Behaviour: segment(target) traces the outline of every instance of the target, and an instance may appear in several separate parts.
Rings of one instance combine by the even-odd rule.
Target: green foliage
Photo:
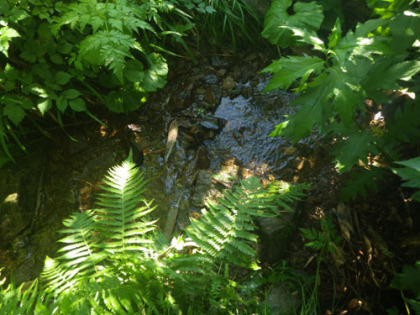
[[[414,188],[419,189],[420,187],[420,157],[404,161],[394,162],[404,167],[402,168],[392,168],[393,172],[399,176],[405,181],[402,186]],[[420,191],[416,191],[411,197],[413,200],[420,201]]]
[[[307,3],[297,2],[293,5],[293,10],[294,14],[290,15],[288,12],[289,8],[292,4],[292,0],[276,0],[273,1],[269,10],[266,15],[264,25],[264,29],[262,33],[263,37],[267,38],[270,42],[283,48],[288,47],[295,44],[295,40],[292,35],[293,34],[290,27],[301,27],[306,29],[309,31],[316,31],[321,25],[323,18],[322,11],[322,7],[314,2]]]
[[[260,33],[262,29],[262,22],[258,14],[250,4],[245,0],[215,0],[211,1],[191,0],[178,0],[181,6],[186,8],[186,11],[190,12],[195,22],[199,41],[205,41],[209,43],[213,46],[221,46],[227,42],[232,43],[235,50],[240,42],[250,43],[253,44],[262,42]]]
[[[10,315],[18,314],[31,313],[37,297],[38,291],[38,280],[34,280],[28,288],[24,289],[25,284],[23,284],[17,288],[14,285],[13,281],[5,288],[0,291],[0,309],[2,314],[12,314]],[[6,278],[0,280],[0,286],[4,285]],[[0,276],[2,269],[4,268],[0,268]]]
[[[420,140],[420,123],[418,119],[420,107],[414,95],[418,93],[420,65],[419,57],[420,13],[413,1],[368,1],[368,4],[382,17],[357,24],[354,30],[342,31],[342,24],[339,18],[327,36],[321,35],[320,27],[324,17],[323,10],[328,10],[327,1],[305,3],[299,1],[293,5],[293,14],[289,14],[292,2],[278,0],[273,2],[269,12],[266,17],[263,35],[279,47],[304,46],[311,47],[313,55],[294,56],[284,57],[276,60],[262,71],[274,74],[265,90],[292,88],[298,94],[292,105],[300,105],[295,114],[288,116],[286,121],[277,126],[271,135],[292,137],[295,143],[316,129],[320,133],[326,133],[338,138],[333,152],[339,171],[350,171],[360,160],[369,165],[368,156],[380,156],[391,161],[402,159],[401,145],[411,146]],[[368,123],[371,118],[365,116],[366,99],[392,108],[393,115],[386,117],[386,128],[380,132]],[[388,99],[389,91],[404,90],[405,94],[414,97],[402,106],[394,104]]]
[[[339,256],[339,247],[342,241],[336,228],[332,220],[332,215],[326,215],[320,219],[320,230],[315,229],[314,227],[308,228],[299,228],[303,236],[308,242],[304,245],[319,252],[316,261],[316,273],[312,291],[308,300],[311,307],[319,312],[318,295],[318,290],[320,271],[320,265],[326,254],[327,255],[331,255],[337,259]]]
[[[309,228],[300,228],[304,238],[309,242],[305,243],[305,246],[312,248],[315,250],[323,252],[326,249],[327,253],[334,254],[336,253],[336,248],[341,245],[341,238],[338,233],[336,228],[332,221],[332,215],[328,215],[320,219],[321,227],[321,232],[313,227]]]
[[[414,295],[414,299],[405,298],[405,299],[416,313],[416,314],[420,314],[420,261],[417,261],[414,266],[404,266],[402,272],[403,273],[396,274],[391,282],[390,287],[395,289],[402,290],[411,290]]]
[[[99,194],[97,204],[98,208],[73,214],[63,222],[64,228],[59,232],[66,235],[59,241],[65,245],[59,250],[57,259],[47,258],[39,286],[37,280],[23,292],[22,287],[16,289],[12,284],[0,291],[0,305],[2,309],[13,310],[20,306],[19,314],[29,314],[33,313],[52,314],[58,309],[64,314],[147,313],[159,314],[212,312],[219,313],[239,312],[248,307],[261,308],[255,300],[247,301],[241,292],[245,286],[232,276],[231,266],[257,269],[257,254],[255,249],[257,241],[256,226],[252,220],[257,217],[278,215],[277,205],[290,209],[289,203],[301,198],[308,187],[304,185],[287,187],[274,183],[264,189],[257,178],[245,181],[225,194],[219,203],[212,203],[202,217],[192,222],[183,235],[172,238],[170,245],[165,237],[155,230],[155,222],[148,217],[153,208],[142,196],[145,182],[142,174],[130,157],[119,166],[112,168],[103,180],[103,192]]]
[[[0,162],[13,159],[8,149],[12,140],[17,140],[17,144],[23,148],[15,132],[15,127],[20,126],[26,115],[37,116],[53,115],[61,123],[63,114],[70,112],[84,112],[92,117],[89,107],[102,104],[112,111],[121,113],[138,109],[144,102],[148,92],[155,91],[165,85],[168,68],[163,52],[170,52],[159,45],[168,38],[185,45],[181,37],[192,25],[187,15],[169,2],[151,0],[144,2],[129,0],[104,1],[98,0],[60,1],[39,1],[35,0],[13,1],[0,0],[0,145]]]

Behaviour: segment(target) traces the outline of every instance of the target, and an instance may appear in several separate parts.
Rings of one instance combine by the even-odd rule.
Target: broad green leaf
[[[64,64],[64,60],[62,56],[60,54],[56,53],[52,54],[49,57],[52,62],[57,65],[62,65]]]
[[[341,24],[339,20],[340,19],[337,19],[330,35],[329,34],[328,47],[329,49],[333,49],[338,43],[341,39],[342,33],[341,28]]]
[[[413,290],[414,294],[418,300],[420,297],[420,271],[419,264],[417,261],[416,266],[407,266],[409,265],[403,267],[402,273],[396,274],[390,285],[393,288],[400,290]]]
[[[390,103],[386,105],[390,108],[390,117],[385,117],[387,120],[387,128],[388,132],[383,136],[384,144],[385,148],[388,149],[390,155],[398,149],[405,149],[402,145],[404,143],[411,144],[420,142],[420,106],[419,102],[415,103],[415,102],[406,101],[404,105]],[[398,155],[395,159],[401,159]]]
[[[349,30],[345,37],[338,41],[333,51],[333,53],[337,58],[339,64],[343,65],[356,55],[361,56],[365,58],[372,59],[371,55],[376,54],[381,55],[391,53],[386,43],[390,39],[379,36],[370,36],[371,33],[381,26],[383,26],[383,21],[378,19],[379,20],[370,20],[362,24],[359,23],[356,27],[356,32]]]
[[[33,104],[30,98],[19,95],[15,95],[5,94],[7,95],[3,95],[0,99],[4,104],[19,106],[24,109],[29,110],[33,108]]]
[[[206,13],[212,14],[213,13],[218,12],[212,7],[214,6],[206,6],[205,9]]]
[[[56,103],[57,108],[63,113],[67,107],[68,105],[68,100],[61,95],[60,95],[57,100]]]
[[[334,113],[338,113],[344,125],[349,126],[354,118],[356,111],[364,108],[364,101],[360,91],[360,86],[358,85],[356,80],[347,73],[342,71],[341,68],[335,67],[330,67],[328,70],[328,75],[329,85],[331,88],[331,92],[330,96],[331,100],[331,108]]]
[[[397,80],[408,81],[415,75],[420,72],[420,61],[416,60],[412,60],[400,62],[401,58],[397,57],[389,57],[378,60],[376,64],[372,65],[371,70],[366,78],[363,82],[364,87],[369,90],[391,90],[398,89],[401,87]]]
[[[271,43],[284,48],[289,46],[295,42],[292,38],[292,33],[290,30],[278,27],[285,26],[291,26],[314,31],[318,30],[322,22],[323,18],[322,6],[317,4],[314,2],[307,3],[299,2],[295,3],[293,7],[295,14],[289,15],[288,10],[292,3],[292,0],[274,0],[265,17],[264,26],[262,36],[268,39]]]
[[[295,38],[298,43],[302,43],[304,45],[308,44],[313,46],[313,49],[321,51],[325,51],[325,47],[324,43],[317,35],[315,31],[304,29],[298,27],[286,26],[280,26],[281,29],[286,29],[291,30]]]
[[[6,78],[10,80],[16,80],[19,76],[19,71],[14,68],[14,67],[7,63],[3,70]]]
[[[134,60],[129,60],[126,64],[124,71],[124,77],[131,82],[135,83],[140,82],[142,82],[144,78],[145,73],[144,75],[143,65],[140,61],[136,60],[132,59]]]
[[[7,58],[8,56],[9,43],[13,38],[17,37],[20,37],[19,33],[14,29],[7,26],[3,26],[2,28],[0,23],[0,53],[3,53]]]
[[[70,43],[66,41],[62,40],[58,43],[57,50],[58,52],[65,55],[70,54],[74,47],[75,46]]]
[[[366,198],[369,193],[378,191],[377,179],[389,175],[382,168],[372,167],[371,169],[361,168],[363,167],[358,167],[350,171],[349,175],[352,178],[348,180],[344,180],[344,186],[341,190],[340,195],[340,200],[346,202],[357,198],[357,196],[361,196],[362,198]]]
[[[67,89],[69,90],[65,90],[62,94],[64,98],[69,99],[74,99],[81,95],[81,94],[78,90],[74,89]]]
[[[8,103],[10,104],[6,104],[3,109],[3,114],[9,118],[13,123],[16,127],[22,121],[25,116],[25,112],[23,108],[20,106],[16,104],[12,104]]]
[[[71,109],[77,112],[81,112],[86,110],[86,106],[85,101],[81,98],[75,98],[77,99],[72,99],[68,101],[68,103]]]
[[[413,1],[411,0],[391,0],[393,1],[387,0],[368,0],[367,3],[369,7],[373,8],[374,13],[372,14],[376,15],[380,15],[383,19],[392,17],[393,16],[399,12],[407,8],[408,4]]]
[[[367,158],[370,153],[375,154],[377,153],[377,149],[374,146],[374,138],[370,131],[365,130],[358,132],[354,132],[350,134],[346,137],[347,139],[335,145],[335,147],[333,151],[336,156],[336,160],[337,162],[336,166],[340,172],[350,170],[354,165],[358,165],[360,159],[365,165],[369,165],[368,164]]]
[[[404,53],[406,49],[410,49],[414,42],[420,38],[420,14],[412,11],[407,11],[402,12],[396,16],[390,21],[389,26],[391,32],[394,38],[398,38],[398,41],[393,41],[390,43],[393,50],[397,52]]]
[[[48,93],[45,88],[38,84],[34,84],[30,86],[29,85],[29,90],[31,93],[36,95],[42,98],[48,98]]]
[[[72,77],[73,76],[68,73],[63,71],[60,71],[56,73],[55,78],[57,84],[64,85],[68,83]]]
[[[301,78],[300,86],[302,86],[307,80],[310,75],[314,73],[317,74],[323,69],[324,65],[324,61],[317,57],[304,56],[304,57],[295,56],[291,57],[281,58],[275,61],[270,65],[261,71],[266,72],[274,73],[267,86],[264,91],[269,91],[275,89],[281,88],[287,90],[293,82],[300,78]]]
[[[277,125],[273,131],[269,134],[270,137],[274,137],[281,136],[283,131],[287,126],[289,122],[289,120],[287,120]]]
[[[420,157],[415,158],[404,161],[394,162],[405,167],[401,168],[392,168],[392,171],[399,176],[405,181],[402,186],[408,187],[417,188],[417,190],[411,197],[413,200],[420,201]],[[419,288],[418,287],[420,293],[420,286]]]
[[[310,134],[315,126],[322,124],[325,118],[323,114],[323,106],[327,101],[327,97],[329,92],[328,88],[323,88],[319,87],[310,89],[298,97],[292,104],[302,104],[301,108],[298,108],[297,112],[289,117],[289,122],[282,132],[284,136],[289,136],[293,138],[293,142],[295,143],[302,138]]]
[[[43,115],[52,108],[52,104],[51,100],[47,98],[48,99],[41,99],[37,101],[37,107],[41,113]]]
[[[145,75],[144,79],[142,83],[142,87],[145,91],[152,92],[157,91],[157,89],[165,87],[166,82],[166,78],[168,71],[168,66],[166,61],[164,57],[157,53],[153,53],[147,56],[147,60],[149,65],[149,68],[145,70]]]

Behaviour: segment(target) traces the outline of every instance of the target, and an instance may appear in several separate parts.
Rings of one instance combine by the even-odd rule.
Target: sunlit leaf
[[[358,165],[360,159],[368,166],[368,161],[367,159],[369,154],[377,154],[377,148],[373,145],[374,141],[374,138],[370,131],[364,130],[360,132],[356,131],[348,135],[348,139],[344,140],[340,143],[336,144],[333,151],[336,156],[337,165],[336,166],[340,172],[350,170],[354,165]]]
[[[304,2],[298,2],[293,5],[294,14],[290,15],[288,12],[289,8],[292,4],[292,0],[274,0],[265,17],[264,25],[264,29],[262,33],[262,36],[268,39],[273,44],[278,45],[281,47],[287,47],[295,42],[292,36],[292,32],[285,28],[279,28],[282,26],[292,26],[310,30],[318,30],[323,20],[323,15],[322,6],[317,4],[316,2],[302,3]]]
[[[324,68],[324,61],[317,57],[303,56],[305,57],[294,56],[292,57],[282,58],[272,62],[273,63],[268,66],[261,72],[268,72],[273,73],[273,77],[271,78],[265,90],[265,91],[269,91],[275,89],[281,88],[287,90],[293,82],[294,82],[301,77],[301,85],[306,82],[311,74],[318,74],[320,70]]]
[[[48,99],[41,99],[37,101],[37,107],[41,113],[43,115],[52,108],[52,104],[51,100],[47,98]]]

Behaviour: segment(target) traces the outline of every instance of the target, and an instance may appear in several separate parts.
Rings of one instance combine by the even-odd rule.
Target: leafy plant
[[[28,288],[24,289],[25,284],[21,284],[17,289],[12,280],[5,289],[0,290],[0,305],[2,313],[7,314],[17,314],[30,313],[35,303],[37,297],[38,291],[38,280],[35,280]],[[3,286],[6,280],[5,278],[0,280],[0,286]],[[0,276],[2,269],[4,268],[0,268]]]
[[[420,261],[417,261],[414,266],[404,266],[401,273],[396,274],[389,287],[403,291],[404,290],[411,290],[414,294],[414,299],[405,298],[405,299],[416,313],[416,314],[420,314]]]
[[[155,209],[142,197],[145,181],[140,171],[130,157],[119,166],[112,168],[103,181],[103,191],[99,196],[97,208],[80,213],[75,213],[63,222],[64,228],[60,232],[67,235],[59,241],[64,244],[54,259],[47,257],[40,283],[36,282],[22,294],[21,289],[10,286],[0,292],[0,308],[12,309],[18,305],[22,306],[21,313],[36,313],[49,314],[58,309],[63,313],[70,314],[90,313],[94,314],[111,313],[201,313],[209,309],[217,313],[235,311],[252,304],[257,307],[254,302],[248,303],[242,299],[240,290],[242,286],[232,275],[230,266],[236,266],[257,269],[255,248],[257,239],[253,217],[278,215],[277,206],[301,198],[306,185],[286,189],[275,184],[264,189],[256,178],[246,181],[229,192],[225,192],[219,203],[212,203],[202,217],[192,221],[185,234],[172,238],[170,245],[164,236],[156,231],[155,221],[148,216]]]
[[[410,160],[395,162],[405,167],[401,168],[392,168],[393,172],[400,176],[405,182],[401,185],[404,186],[419,189],[420,187],[420,157],[417,158],[409,159]],[[416,191],[411,197],[413,200],[420,201],[420,191]]]
[[[367,2],[380,17],[358,24],[354,30],[342,31],[342,23],[338,18],[328,36],[321,36],[320,28],[324,18],[323,9],[324,2],[297,2],[291,8],[292,0],[275,0],[266,16],[262,34],[274,44],[283,48],[291,45],[311,47],[310,55],[284,57],[274,61],[262,71],[274,74],[265,90],[279,89],[291,89],[298,94],[292,104],[299,109],[276,127],[271,136],[290,136],[296,142],[308,135],[315,129],[321,134],[326,133],[337,138],[333,153],[335,155],[337,168],[341,171],[350,171],[362,161],[367,169],[373,169],[372,163],[373,157],[378,156],[392,161],[402,159],[401,148],[403,142],[406,147],[418,142],[420,125],[418,118],[420,108],[416,99],[408,97],[418,91],[418,73],[420,69],[418,41],[420,36],[420,13],[413,1]],[[370,125],[366,100],[370,100],[385,107],[393,108],[386,119],[385,130],[379,130],[374,125]],[[390,91],[402,90],[408,98],[402,107],[391,102],[388,96]],[[293,7],[294,14],[289,13]]]
[[[262,21],[255,9],[251,6],[249,2],[244,0],[222,0],[204,1],[178,0],[181,5],[185,7],[188,11],[192,13],[195,23],[197,31],[197,39],[205,41],[211,44],[211,46],[220,46],[230,40],[235,50],[240,42],[251,43],[262,42],[260,33],[262,29]]]
[[[0,0],[0,142],[2,149],[0,153],[0,165],[7,160],[14,160],[8,149],[13,139],[23,150],[24,148],[16,132],[26,115],[34,120],[47,114],[63,127],[62,116],[66,113],[83,112],[98,120],[91,112],[90,107],[101,104],[115,112],[125,112],[138,109],[145,101],[148,92],[155,91],[165,85],[168,66],[162,51],[166,54],[170,51],[159,45],[171,38],[187,47],[182,39],[183,34],[193,26],[187,15],[171,3],[151,0],[142,3],[130,0],[103,1],[99,0],[59,1],[42,1],[36,0],[12,1]]]
[[[341,243],[341,237],[339,237],[338,233],[332,221],[332,215],[328,215],[320,219],[321,227],[321,232],[313,227],[309,228],[299,228],[303,236],[309,242],[305,243],[305,246],[312,248],[317,251],[330,253],[334,254],[336,253],[336,249]]]
[[[316,272],[315,276],[314,285],[310,296],[308,300],[315,306],[313,307],[319,307],[316,301],[318,301],[318,290],[320,270],[320,265],[322,260],[328,255],[332,255],[336,260],[339,256],[339,247],[341,244],[341,238],[338,233],[336,228],[332,221],[332,215],[328,215],[320,219],[321,227],[320,231],[313,227],[309,228],[299,228],[304,238],[308,241],[305,246],[309,247],[315,250],[319,253],[317,259]]]

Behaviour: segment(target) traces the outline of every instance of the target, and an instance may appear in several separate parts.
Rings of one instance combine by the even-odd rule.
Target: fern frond
[[[275,182],[266,188],[262,187],[258,178],[252,178],[247,181],[241,181],[241,185],[235,187],[230,191],[225,191],[222,198],[219,199],[219,203],[209,202],[208,206],[209,210],[203,214],[200,220],[193,221],[190,226],[186,229],[186,234],[201,248],[202,254],[214,262],[232,263],[240,266],[247,267],[255,267],[256,252],[254,248],[258,238],[255,232],[256,226],[254,222],[254,218],[259,217],[267,217],[279,214],[278,206],[287,209],[291,209],[289,204],[303,197],[304,191],[310,187],[306,185],[290,186],[287,187],[283,184]]]
[[[3,289],[1,287],[4,283],[5,279],[0,279],[0,313],[3,314],[17,315],[24,314],[33,314],[33,310],[37,299],[37,295],[39,290],[38,280],[36,278],[28,288],[24,289],[22,288],[26,285],[23,282],[17,289],[12,279],[7,288]],[[2,269],[4,268],[0,268],[0,276]]]
[[[150,244],[153,242],[148,237],[149,232],[154,231],[156,221],[148,220],[148,214],[155,209],[144,201],[142,195],[145,182],[143,176],[133,162],[129,161],[125,161],[119,166],[112,168],[104,180],[103,190],[97,203],[100,209],[95,209],[95,213],[98,223],[97,228],[103,237],[107,240],[104,245],[105,249],[114,253],[123,252],[129,250],[146,250],[146,244]]]
[[[47,256],[45,262],[44,268],[41,274],[41,278],[46,280],[48,283],[48,288],[45,289],[44,293],[48,296],[53,295],[58,296],[63,292],[68,290],[75,286],[79,280],[79,279],[74,276],[78,275],[78,269],[70,269],[60,264],[58,260],[51,258]]]

